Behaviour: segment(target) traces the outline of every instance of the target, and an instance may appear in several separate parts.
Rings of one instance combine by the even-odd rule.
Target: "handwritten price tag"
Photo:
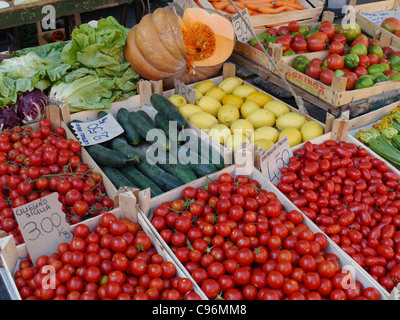
[[[243,43],[247,43],[252,37],[251,31],[249,30],[244,21],[246,21],[249,27],[252,28],[252,26],[249,13],[247,8],[240,12],[243,18],[243,20],[238,13],[232,16],[231,21],[232,24],[234,28],[237,40]]]
[[[49,195],[28,203],[22,206],[13,209],[17,221],[26,244],[29,253],[33,262],[41,255],[50,255],[56,248],[59,243],[64,242],[70,242],[73,237],[68,224],[65,219],[65,214],[62,210],[62,204],[58,200],[58,193],[55,192]]]
[[[187,101],[190,104],[194,104],[196,95],[195,91],[194,91],[181,81],[177,79],[174,79],[175,93],[176,94],[183,96]]]
[[[101,118],[97,120],[90,122],[81,123],[77,122],[72,122],[71,124],[77,137],[79,141],[82,146],[88,146],[105,142],[110,140],[124,132],[123,128],[119,124],[110,112],[108,115]]]
[[[281,168],[289,166],[290,162],[290,158],[294,155],[291,150],[286,136],[281,139],[261,157],[260,162],[260,167],[263,174],[265,176],[274,184],[279,183],[281,175]]]

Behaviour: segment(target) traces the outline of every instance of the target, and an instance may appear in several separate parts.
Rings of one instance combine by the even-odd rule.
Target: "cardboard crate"
[[[164,259],[166,261],[172,262],[176,268],[176,276],[181,277],[186,277],[186,273],[182,264],[181,263],[177,264],[157,238],[149,227],[142,214],[139,214],[135,195],[130,191],[116,196],[118,207],[111,211],[118,219],[128,218],[133,222],[138,222],[147,235],[150,237],[152,244],[157,251]],[[16,297],[16,300],[21,300],[18,290],[15,284],[13,276],[18,267],[18,265],[21,259],[25,259],[28,253],[25,247],[16,247],[12,236],[7,236],[7,237],[0,239],[0,263],[5,272],[8,281],[11,285],[11,291],[10,295]],[[100,222],[101,216],[97,216],[83,222],[81,223],[88,226],[92,232]],[[193,282],[195,292],[198,293],[203,300],[208,299],[195,282],[191,279]],[[54,243],[54,252],[56,252],[58,243]],[[70,228],[71,232],[75,226],[71,226]]]
[[[228,173],[234,176],[243,174],[255,179],[260,183],[261,187],[269,192],[273,192],[282,203],[286,211],[296,210],[301,211],[288,199],[271,183],[265,178],[259,170],[251,166],[239,167],[235,165],[223,169],[221,172],[196,180],[190,185],[198,189],[211,181],[217,180],[219,175],[223,173]],[[325,249],[326,252],[336,254],[342,267],[346,266],[355,269],[355,279],[360,281],[365,287],[374,287],[380,292],[382,300],[387,300],[389,295],[376,281],[336,244],[327,236],[328,240],[328,245]],[[146,216],[145,220],[149,227],[156,236],[159,241],[176,262],[179,261],[170,248],[150,222],[153,216],[154,209],[166,201],[172,201],[176,199],[181,198],[183,187],[154,198],[147,202],[144,202],[139,208],[139,215]],[[322,232],[308,217],[303,214],[304,219],[303,222],[315,233]],[[190,274],[186,271],[188,275]]]

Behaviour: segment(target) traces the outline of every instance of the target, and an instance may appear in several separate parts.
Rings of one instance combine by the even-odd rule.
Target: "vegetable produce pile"
[[[317,121],[307,120],[305,116],[293,111],[284,103],[248,84],[238,77],[227,77],[218,84],[210,80],[200,81],[193,89],[196,94],[195,104],[190,104],[183,96],[174,95],[169,98],[179,110],[183,116],[197,127],[206,132],[214,139],[226,147],[238,150],[242,148],[242,143],[254,143],[259,148],[269,149],[281,138],[286,135],[290,146],[293,146],[321,135],[324,133],[324,129]]]
[[[388,31],[394,34],[399,37],[400,37],[400,20],[394,17],[389,17],[382,21],[381,26],[382,27]]]
[[[400,107],[395,108],[385,117],[378,123],[374,124],[369,130],[360,129],[355,135],[358,140],[367,145],[374,151],[381,156],[397,167],[400,167]]]
[[[176,266],[172,263],[167,261],[156,251],[149,237],[141,228],[140,224],[132,222],[128,219],[118,220],[113,213],[109,212],[104,214],[92,233],[86,224],[79,224],[74,227],[74,237],[69,244],[64,242],[59,244],[56,252],[48,256],[44,255],[37,258],[34,265],[30,259],[24,259],[19,264],[19,269],[14,273],[15,283],[23,300],[154,300],[200,300],[199,295],[193,291],[193,283],[188,279],[176,275]],[[49,272],[43,268],[48,265],[53,266],[56,272],[56,289],[42,287],[42,280]]]
[[[77,223],[87,218],[101,214],[114,207],[113,200],[105,195],[105,190],[101,174],[95,172],[86,164],[82,162],[80,154],[81,146],[77,141],[65,138],[65,130],[61,127],[56,127],[53,132],[50,128],[50,123],[46,118],[39,121],[40,127],[35,130],[29,125],[22,128],[18,126],[3,131],[0,135],[0,183],[2,187],[0,193],[0,229],[13,236],[17,245],[24,242],[12,209],[38,199],[53,192],[59,192],[59,200],[62,204],[62,209],[66,215],[67,221],[71,224]]]
[[[254,15],[265,14],[276,14],[305,9],[299,2],[298,0],[281,0],[277,1],[265,0],[255,0],[253,1],[239,0],[234,2],[239,10],[243,10],[247,8],[250,16]],[[219,0],[215,1],[209,1],[215,9],[223,12],[230,15],[233,14],[237,14],[237,12],[233,5],[229,1]]]
[[[307,25],[300,26],[298,22],[294,21],[285,26],[267,29],[265,33],[257,36],[266,49],[269,43],[278,43],[283,46],[283,56],[297,55],[292,64],[293,68],[327,85],[331,85],[334,76],[347,78],[346,90],[360,89],[370,87],[379,82],[400,79],[400,52],[396,52],[390,47],[381,45],[380,41],[376,39],[369,39],[361,30],[360,26],[356,23],[340,26],[327,21],[322,22],[313,28]],[[310,59],[305,54],[311,52],[319,52],[328,51],[328,55]],[[251,39],[249,44],[254,46],[258,45],[255,39]]]
[[[216,75],[233,51],[235,35],[232,25],[229,20],[222,16],[199,8],[185,8],[182,18],[172,11],[164,8],[158,8],[152,13],[146,14],[140,22],[131,29],[127,37],[125,51],[125,57],[142,78],[149,80],[163,80],[164,89],[174,87],[174,78],[187,84],[200,81]]]
[[[400,278],[400,234],[399,195],[400,187],[398,174],[388,168],[387,163],[369,154],[366,148],[358,148],[355,144],[330,140],[317,144],[308,142],[301,148],[295,151],[289,167],[281,169],[282,175],[277,187],[324,232],[389,292],[394,288]]]
[[[234,176],[224,172],[217,179],[202,187],[197,188],[187,187],[183,189],[181,198],[168,200],[154,209],[153,217],[151,223],[204,292],[211,299],[238,300],[242,299],[251,300],[309,300],[380,299],[380,293],[373,287],[366,288],[356,279],[356,289],[347,289],[342,286],[347,272],[342,272],[338,257],[335,254],[324,252],[329,240],[322,232],[314,234],[303,222],[303,214],[296,210],[287,212],[276,195],[261,188],[259,182],[242,175]]]
[[[71,112],[89,109],[110,109],[113,101],[123,100],[136,93],[136,84],[140,77],[124,58],[124,51],[125,40],[129,30],[122,26],[112,17],[99,20],[96,28],[88,24],[83,24],[72,32],[72,37],[71,41],[57,42],[38,47],[29,48],[14,52],[13,57],[2,61],[0,65],[0,107],[8,106],[16,104],[19,96],[23,93],[31,92],[36,89],[44,91],[49,97],[68,103]]]
[[[196,139],[197,152],[190,148],[189,163],[182,163],[176,152],[186,152],[185,145],[179,136],[184,124],[184,119],[173,104],[169,100],[158,94],[153,94],[151,98],[152,106],[158,111],[153,119],[145,110],[130,111],[121,107],[116,114],[116,119],[124,130],[123,134],[100,145],[93,145],[85,148],[88,152],[112,182],[117,189],[123,186],[145,189],[150,187],[152,196],[156,196],[221,169],[224,167],[224,160],[221,155],[216,156],[211,146],[203,142],[196,136],[189,139]],[[160,148],[166,152],[166,156],[158,161],[150,156],[147,152],[151,142],[146,142],[149,131],[161,133],[166,138],[166,142],[158,141]],[[179,126],[170,132],[170,124],[173,119]],[[207,148],[208,160],[201,156],[204,152],[203,148]],[[171,143],[177,147],[174,153],[170,152]],[[108,114],[102,111],[98,113],[99,118]]]

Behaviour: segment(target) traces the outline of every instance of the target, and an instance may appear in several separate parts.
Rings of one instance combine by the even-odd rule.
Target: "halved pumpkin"
[[[174,77],[187,84],[207,79],[217,74],[224,63],[232,53],[235,39],[235,33],[229,20],[222,16],[214,13],[210,14],[206,10],[199,8],[186,8],[181,19],[172,11],[162,8],[158,8],[152,13],[145,15],[140,22],[131,29],[126,39],[125,52],[125,58],[142,78],[149,80],[163,80],[165,87],[172,87]]]

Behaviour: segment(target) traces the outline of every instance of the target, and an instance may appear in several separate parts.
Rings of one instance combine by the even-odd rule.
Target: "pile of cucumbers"
[[[210,145],[197,138],[198,148],[198,154],[185,148],[184,142],[178,140],[179,133],[184,127],[185,121],[178,109],[166,98],[158,94],[153,94],[149,100],[157,112],[153,120],[144,110],[132,111],[122,108],[117,111],[116,119],[124,130],[123,134],[109,141],[100,144],[84,147],[93,159],[100,167],[117,189],[124,186],[142,189],[150,188],[152,197],[156,196],[224,168],[223,156],[219,155],[216,162],[215,155]],[[167,162],[152,164],[151,159],[146,159],[146,154],[140,146],[146,142],[147,133],[152,129],[164,131],[166,138],[162,145],[165,149]],[[170,153],[169,149],[173,138],[178,150],[188,155],[190,163],[183,163],[178,160],[175,154]],[[199,148],[208,148],[208,152],[210,161],[206,161],[200,154],[205,151]],[[179,129],[170,131],[169,125],[170,121],[176,121],[177,126],[172,127]],[[99,111],[98,119],[108,114],[103,111]]]

